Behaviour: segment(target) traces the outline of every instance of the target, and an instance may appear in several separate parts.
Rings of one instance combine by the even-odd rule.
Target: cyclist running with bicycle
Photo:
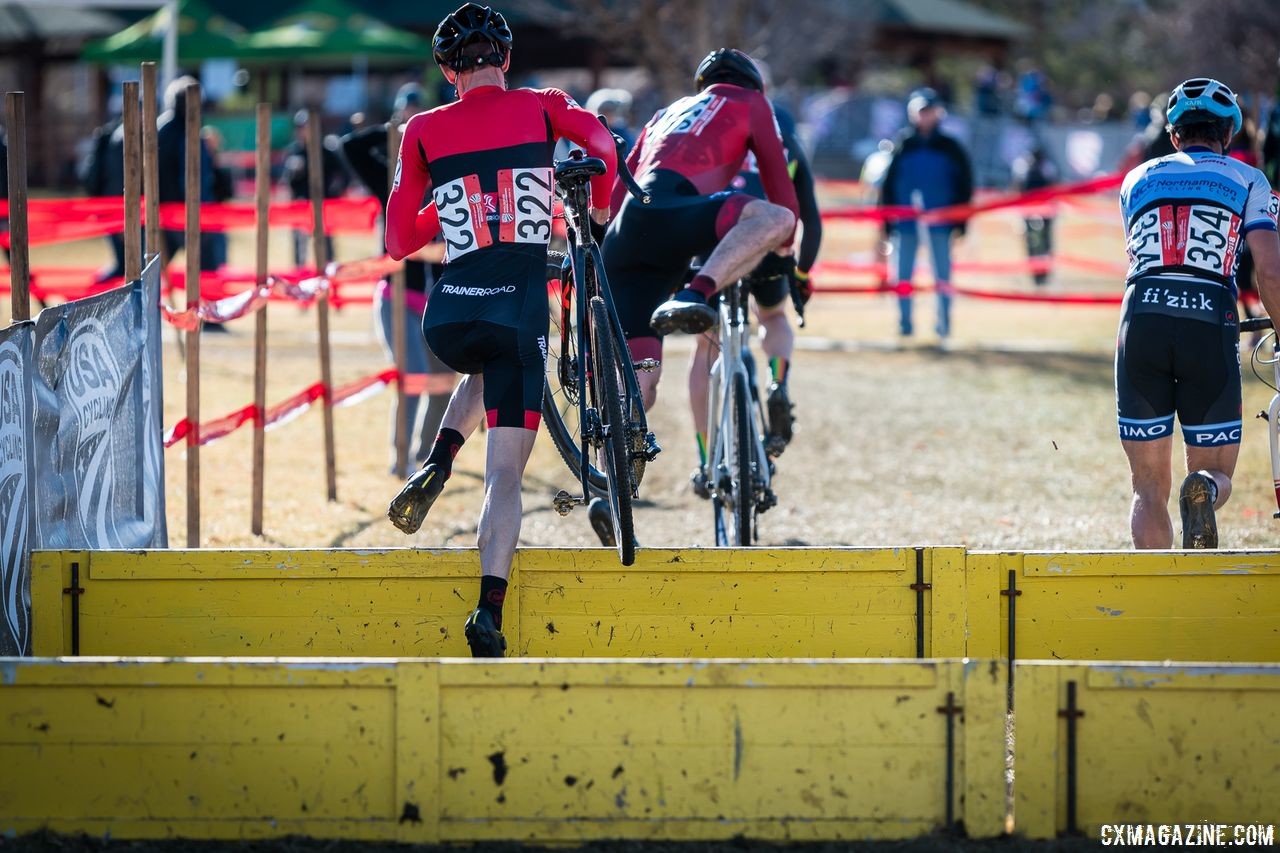
[[[1216,510],[1228,500],[1242,432],[1242,409],[1235,279],[1243,239],[1254,255],[1261,299],[1271,316],[1280,316],[1280,240],[1277,236],[1277,202],[1263,173],[1223,153],[1241,126],[1242,115],[1234,92],[1217,80],[1198,78],[1182,82],[1169,97],[1166,126],[1177,153],[1149,160],[1129,172],[1121,188],[1120,203],[1126,229],[1129,264],[1115,366],[1119,432],[1132,474],[1131,533],[1137,548],[1170,548],[1174,538],[1168,511],[1173,424],[1175,412],[1183,430],[1188,474],[1179,492],[1183,548],[1217,548]]]
[[[773,110],[763,94],[764,83],[758,66],[743,52],[728,48],[714,51],[701,61],[695,75],[696,94],[680,99],[655,115],[641,132],[626,162],[652,200],[645,205],[629,197],[620,181],[614,187],[612,208],[616,215],[602,248],[619,319],[634,359],[662,361],[662,336],[673,333],[702,333],[715,325],[716,312],[709,302],[718,290],[763,265],[762,278],[778,280],[795,268],[790,249],[799,207]],[[749,154],[755,155],[767,201],[729,187]],[[661,366],[656,370],[638,374],[646,410],[655,403]],[[692,258],[706,256],[706,261],[691,282],[682,288]],[[597,531],[607,526],[592,518]]]
[[[412,254],[442,231],[447,247],[444,273],[434,286],[423,321],[426,342],[445,364],[466,376],[454,393],[428,459],[389,506],[388,516],[401,531],[414,533],[445,486],[458,450],[484,417],[489,427],[483,504],[477,532],[482,572],[479,602],[463,629],[474,657],[503,657],[502,606],[521,525],[521,482],[540,422],[549,321],[545,269],[552,222],[552,153],[558,137],[568,138],[605,162],[607,173],[591,180],[594,199],[608,198],[617,162],[613,136],[561,90],[506,89],[512,34],[503,16],[488,7],[468,2],[444,19],[434,35],[433,54],[446,80],[457,88],[459,101],[413,116],[406,127],[387,210],[386,249],[395,260]],[[596,223],[605,224],[609,211],[603,205],[590,211]]]

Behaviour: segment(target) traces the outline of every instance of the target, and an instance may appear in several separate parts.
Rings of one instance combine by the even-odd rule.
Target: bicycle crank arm
[[[554,497],[552,503],[555,510],[561,517],[565,517],[577,506],[586,504],[588,502],[583,498],[574,496],[562,489]]]

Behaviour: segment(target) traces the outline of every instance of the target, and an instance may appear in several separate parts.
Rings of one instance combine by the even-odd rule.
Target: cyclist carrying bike
[[[1179,492],[1183,548],[1217,548],[1216,511],[1229,497],[1243,427],[1235,280],[1242,239],[1253,253],[1262,302],[1272,317],[1280,315],[1280,241],[1277,237],[1277,202],[1260,170],[1224,155],[1224,149],[1241,127],[1242,115],[1235,94],[1219,80],[1196,78],[1185,81],[1170,94],[1166,126],[1177,153],[1149,160],[1127,173],[1119,198],[1126,230],[1129,268],[1118,338],[1115,373],[1120,438],[1132,473],[1131,533],[1137,548],[1171,548],[1174,536],[1168,512],[1173,424],[1175,412],[1183,430],[1188,474]]]
[[[761,346],[769,362],[770,378],[766,407],[768,418],[768,448],[771,455],[778,456],[793,438],[794,421],[793,408],[788,389],[795,338],[786,308],[790,287],[794,283],[797,297],[804,306],[813,295],[809,272],[816,260],[822,237],[821,215],[817,202],[815,180],[796,133],[794,119],[781,107],[773,105],[787,160],[787,168],[796,192],[800,214],[801,232],[795,268],[790,277],[768,277],[753,271],[747,278],[761,328]],[[711,496],[706,484],[708,393],[710,368],[714,357],[711,336],[697,336],[695,354],[690,364],[689,381],[690,401],[701,463],[692,476],[695,492],[702,497]],[[755,155],[749,154],[728,188],[747,192],[758,199],[766,197]]]
[[[594,199],[606,200],[617,165],[613,135],[561,90],[506,89],[513,36],[503,16],[489,7],[466,3],[442,21],[434,36],[433,54],[446,80],[455,86],[460,100],[412,117],[406,127],[387,209],[387,252],[397,260],[415,252],[442,231],[447,249],[444,272],[433,288],[423,321],[425,338],[440,360],[466,376],[454,392],[428,459],[389,506],[388,517],[406,534],[416,531],[449,478],[455,455],[483,417],[489,426],[483,507],[477,528],[482,572],[479,602],[464,626],[473,657],[503,657],[502,606],[521,525],[521,482],[540,422],[549,320],[545,270],[552,220],[552,152],[558,138],[568,138],[605,162],[608,171],[591,182]],[[605,224],[609,211],[603,205],[590,211],[595,222]]]
[[[680,99],[658,113],[642,130],[626,162],[652,201],[644,205],[629,197],[620,181],[614,188],[612,207],[616,214],[602,246],[618,315],[634,358],[661,360],[661,336],[677,332],[700,333],[714,325],[717,315],[707,301],[722,287],[734,283],[768,258],[763,274],[778,279],[794,267],[790,255],[798,205],[773,110],[763,94],[764,83],[759,69],[745,53],[729,48],[713,51],[700,63],[695,76],[696,94]],[[749,153],[754,153],[768,201],[728,187]],[[654,404],[661,368],[638,376],[648,409]],[[697,276],[681,290],[690,261],[697,256],[708,257]]]

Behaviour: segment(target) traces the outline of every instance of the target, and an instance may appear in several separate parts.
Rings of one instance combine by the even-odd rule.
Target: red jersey
[[[482,86],[467,90],[460,100],[411,117],[406,127],[386,212],[386,249],[397,261],[419,249],[442,231],[446,244],[446,264],[479,250],[502,248],[544,252],[552,233],[553,151],[558,138],[568,138],[605,162],[607,173],[590,180],[594,205],[603,208],[616,174],[616,154],[613,137],[599,121],[561,90],[504,89],[498,86]],[[433,200],[419,210],[429,192]]]
[[[673,171],[683,176],[703,195],[713,194],[726,188],[738,173],[748,153],[754,153],[768,201],[788,208],[799,218],[799,207],[778,126],[771,105],[761,92],[729,84],[712,84],[700,93],[680,99],[655,115],[643,129],[627,159],[628,166],[642,184],[647,175],[658,169]],[[612,206],[615,212],[621,205],[626,189],[619,184],[614,189]]]

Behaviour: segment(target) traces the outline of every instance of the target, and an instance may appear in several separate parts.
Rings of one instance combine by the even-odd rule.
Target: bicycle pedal
[[[655,460],[656,456],[661,453],[662,448],[657,444],[655,434],[651,432],[646,434],[645,439],[645,447],[643,455],[647,462],[651,462]]]
[[[555,510],[561,517],[565,517],[577,506],[586,502],[582,499],[574,496],[564,490],[560,490],[554,497],[552,502]]]
[[[766,489],[757,505],[757,510],[762,513],[776,506],[777,504],[777,497],[773,491]]]
[[[641,372],[655,372],[660,366],[660,362],[652,358],[647,358],[633,364],[634,369]]]

